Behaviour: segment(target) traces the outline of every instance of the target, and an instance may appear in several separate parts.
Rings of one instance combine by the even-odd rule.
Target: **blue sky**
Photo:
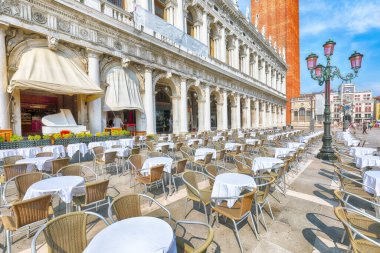
[[[353,81],[357,86],[357,90],[372,90],[374,96],[380,95],[380,66],[375,61],[380,58],[380,0],[299,0],[300,4],[300,40],[301,92],[305,93],[323,90],[318,85],[316,81],[312,80],[306,67],[305,58],[311,52],[318,53],[320,64],[325,64],[322,45],[330,38],[336,42],[334,55],[332,58],[332,64],[338,66],[343,74],[349,73],[350,69],[348,57],[356,50],[364,55],[362,66],[359,72],[359,76]],[[250,6],[250,0],[239,0],[239,6],[242,12],[246,13],[246,8]],[[332,86],[335,90],[339,85],[341,80],[334,80]]]

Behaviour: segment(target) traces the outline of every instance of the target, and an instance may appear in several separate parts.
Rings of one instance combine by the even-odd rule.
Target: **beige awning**
[[[55,94],[74,95],[80,94],[83,95],[87,95],[87,101],[90,101],[100,97],[104,94],[103,90],[91,81],[85,72],[81,69],[71,60],[60,53],[51,50],[47,48],[33,48],[22,55],[18,69],[12,78],[8,87],[8,92],[11,93],[15,89],[19,89],[23,90],[30,89],[47,91]]]
[[[134,72],[128,69],[125,69],[120,66],[111,69],[107,74],[107,82],[108,86],[106,91],[105,100],[104,111],[118,111],[127,109],[128,110],[135,110],[144,111],[142,101],[139,90],[139,82]]]

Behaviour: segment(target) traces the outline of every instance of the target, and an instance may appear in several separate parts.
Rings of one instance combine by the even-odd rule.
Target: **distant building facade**
[[[310,128],[311,123],[315,125],[313,126],[317,128],[323,126],[324,99],[324,95],[321,93],[313,93],[311,94],[304,94],[297,98],[292,98],[290,102],[291,106],[291,125],[296,128]],[[312,119],[314,119],[314,123],[312,123]]]
[[[373,98],[374,104],[373,119],[377,121],[380,121],[380,96],[378,96]]]

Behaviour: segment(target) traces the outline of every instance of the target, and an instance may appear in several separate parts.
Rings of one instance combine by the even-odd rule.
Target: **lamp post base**
[[[329,151],[323,150],[319,150],[321,151],[317,154],[317,158],[327,161],[331,161],[332,162],[337,160],[337,159],[336,155],[335,155],[333,150]]]

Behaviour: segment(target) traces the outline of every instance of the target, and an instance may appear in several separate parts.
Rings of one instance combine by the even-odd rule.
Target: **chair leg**
[[[165,198],[166,200],[168,196],[166,195],[165,184],[164,186],[164,181],[165,180],[161,179],[162,186]],[[170,189],[169,190],[170,192]]]
[[[243,252],[243,248],[241,242],[238,230],[236,222],[233,220],[232,219],[234,226],[235,230],[238,241],[238,242],[241,252]]]
[[[270,214],[272,218],[273,221],[274,219],[274,218],[270,203],[268,199],[266,201],[268,205],[270,212]]]
[[[172,176],[173,185],[174,185],[175,192],[177,192],[177,189],[175,181],[175,177]]]
[[[253,228],[253,230],[257,239],[260,240],[257,229],[256,228],[256,227],[253,216],[252,217],[252,213],[250,213],[250,217],[252,222]]]
[[[202,203],[204,208],[206,220],[207,225],[209,223],[209,219],[207,211],[207,208],[205,204],[203,203]]]
[[[264,225],[265,230],[268,231],[267,228],[266,222],[265,219],[263,212],[262,207],[263,206],[259,205],[260,213],[262,217]]]
[[[185,204],[184,216],[184,220],[186,218],[186,214],[187,208],[188,200],[186,197]]]
[[[11,240],[11,231],[6,231],[7,243],[7,253],[11,253],[11,247],[12,243]]]

